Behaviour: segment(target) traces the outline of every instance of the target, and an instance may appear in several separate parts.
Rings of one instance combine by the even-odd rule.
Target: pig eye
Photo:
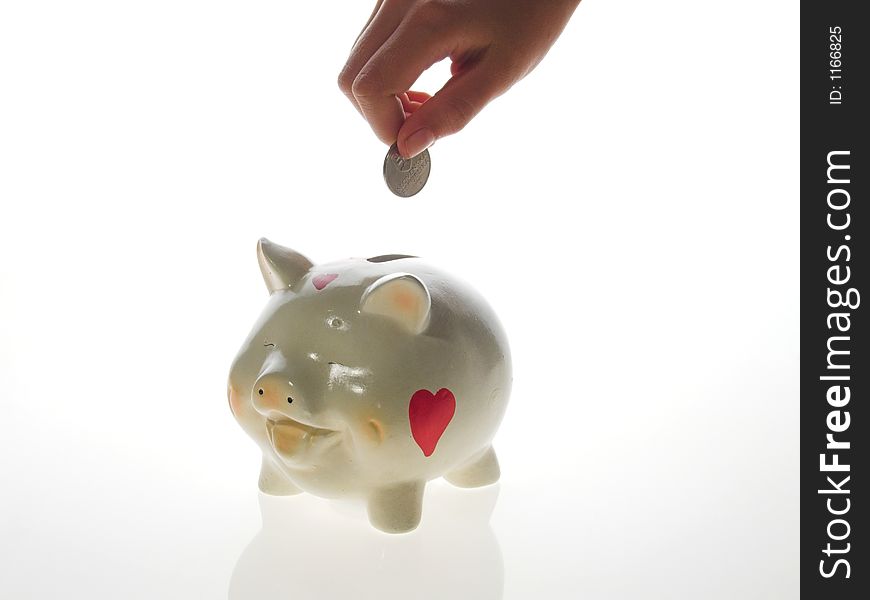
[[[330,317],[327,322],[330,328],[340,329],[344,327],[344,322],[340,318],[336,317]]]
[[[268,343],[268,342],[263,344],[265,348],[266,347],[275,347],[275,344],[273,343]]]

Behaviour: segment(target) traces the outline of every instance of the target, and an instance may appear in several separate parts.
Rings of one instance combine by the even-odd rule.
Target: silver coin
[[[384,178],[388,188],[397,196],[405,198],[415,195],[425,186],[429,176],[431,165],[431,161],[428,149],[410,159],[405,159],[400,156],[395,142],[390,148],[385,158],[383,169]]]

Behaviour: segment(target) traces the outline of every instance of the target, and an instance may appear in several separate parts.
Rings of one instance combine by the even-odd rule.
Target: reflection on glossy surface
[[[488,522],[498,496],[498,485],[472,490],[458,490],[443,482],[429,483],[424,506],[426,517],[416,531],[401,535],[387,535],[370,528],[361,517],[363,505],[344,502],[325,502],[307,495],[276,497],[260,494],[260,507],[264,526],[240,555],[232,576],[228,594],[229,600],[250,600],[260,598],[288,598],[307,600],[351,598],[388,600],[393,599],[436,600],[453,599],[498,600],[502,598],[504,581],[503,564],[499,543]]]

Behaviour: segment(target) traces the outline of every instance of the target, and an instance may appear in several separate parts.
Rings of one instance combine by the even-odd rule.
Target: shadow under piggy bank
[[[239,557],[231,578],[228,595],[230,600],[250,600],[262,598],[281,598],[305,600],[367,599],[438,600],[451,599],[498,600],[502,599],[504,582],[503,563],[499,543],[488,522],[498,496],[498,484],[477,489],[457,489],[438,480],[427,484],[421,524],[414,532],[397,535],[384,534],[369,526],[363,506],[347,502],[330,502],[305,494],[289,497],[259,496],[263,527]]]

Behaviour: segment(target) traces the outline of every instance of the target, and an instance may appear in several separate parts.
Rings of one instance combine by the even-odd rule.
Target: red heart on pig
[[[338,277],[338,274],[320,274],[313,277],[312,281],[314,286],[318,291],[321,290]]]
[[[441,388],[434,394],[425,389],[418,390],[411,397],[409,407],[409,418],[412,435],[426,457],[432,456],[438,442],[455,414],[456,401],[454,395],[449,389]]]

